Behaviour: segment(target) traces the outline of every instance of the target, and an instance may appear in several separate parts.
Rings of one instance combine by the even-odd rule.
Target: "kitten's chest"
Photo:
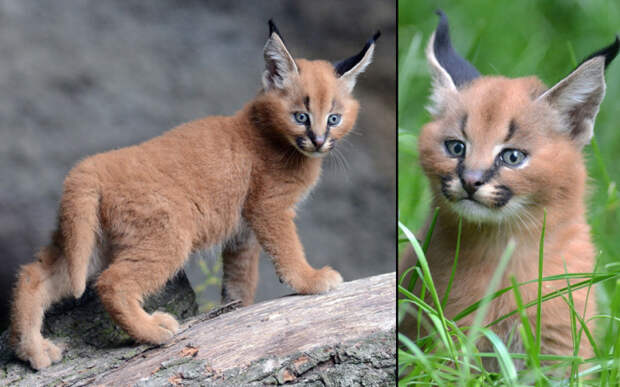
[[[293,207],[307,197],[318,182],[321,170],[320,160],[308,160],[301,164],[293,166],[286,166],[266,167],[255,179],[250,197],[253,199],[249,205],[267,206],[275,208],[288,208]]]
[[[501,258],[505,251],[507,243],[494,243],[488,241],[482,245],[482,243],[470,245],[466,243],[462,244],[455,270],[446,307],[447,316],[453,317],[469,306],[482,299],[485,295],[491,284],[494,274],[498,271]],[[514,250],[510,260],[499,277],[499,282],[495,291],[510,286],[510,279],[513,275],[518,282],[523,282],[537,278],[537,248],[518,241],[518,248]],[[440,299],[446,293],[452,272],[455,252],[454,248],[429,250],[429,257],[431,272],[439,293]],[[492,301],[488,318],[492,320],[514,309],[514,296],[510,292]],[[529,299],[529,287],[522,289],[527,293],[524,298]]]

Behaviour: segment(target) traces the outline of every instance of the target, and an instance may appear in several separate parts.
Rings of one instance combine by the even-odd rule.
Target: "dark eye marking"
[[[461,119],[460,125],[460,129],[465,139],[468,140],[468,137],[465,131],[466,126],[468,118],[468,116],[466,113]]]
[[[454,200],[454,199],[448,190],[448,184],[451,182],[452,178],[450,175],[445,175],[440,177],[441,181],[441,190],[443,194],[446,198],[450,200]]]
[[[510,121],[508,133],[505,139],[504,138],[504,142],[508,142],[513,136],[518,127],[514,119]]]
[[[305,106],[307,111],[310,111],[310,106],[309,108],[310,100],[309,96],[305,96],[304,99],[304,104]]]

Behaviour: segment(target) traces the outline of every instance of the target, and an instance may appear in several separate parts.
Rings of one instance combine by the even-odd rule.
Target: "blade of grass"
[[[539,247],[538,272],[537,304],[536,313],[536,340],[535,344],[536,346],[536,353],[540,353],[541,347],[541,317],[542,295],[542,285],[543,267],[544,245],[544,240],[546,225],[546,208],[543,211],[543,220],[541,233]]]
[[[522,298],[515,277],[511,275],[510,280],[512,285],[513,293],[517,307],[517,310],[521,323],[519,327],[521,334],[524,346],[528,355],[528,359],[527,359],[531,369],[537,373],[536,386],[542,385],[540,371],[540,360],[535,346],[534,339],[529,320],[527,316],[526,310],[524,307]]]
[[[439,212],[439,207],[435,207],[432,218],[431,223],[427,232],[423,246],[423,252],[425,253],[427,252],[430,245],[431,238],[435,228]]]
[[[431,238],[435,227],[439,212],[439,207],[435,207],[433,215],[430,225],[426,234],[424,243],[422,249],[423,252],[426,253],[430,244]],[[414,289],[417,281],[417,277],[411,276],[409,283],[408,288],[411,292]],[[419,259],[416,263],[416,267],[419,267]]]
[[[514,364],[506,347],[502,340],[492,331],[486,328],[481,328],[481,333],[487,337],[495,349],[494,355],[498,361],[503,378],[502,381],[503,385],[511,386],[515,385],[517,374]]]
[[[617,277],[620,277],[620,272],[613,272],[611,273],[577,273],[565,275],[555,275],[542,278],[543,282],[561,280],[568,278],[572,279],[589,278],[588,280],[579,282],[571,286],[573,291]],[[453,319],[454,321],[458,321],[477,310],[482,300],[480,300],[460,311]],[[550,299],[557,297],[566,292],[568,288],[562,288],[543,296],[543,302]],[[487,327],[498,323],[514,315],[518,311],[514,310],[488,324]],[[494,292],[492,299],[496,298],[512,290],[512,287],[507,287]],[[537,282],[537,278],[536,280],[529,280],[518,284],[519,288],[528,284]],[[526,304],[526,308],[536,304],[537,300],[536,300]]]
[[[609,381],[618,381],[620,376],[617,374],[620,370],[620,325],[614,320],[612,320],[612,330],[615,331],[615,341],[613,350],[613,354],[614,362],[613,362],[609,376]],[[620,280],[616,281],[615,292],[612,301],[612,310],[617,315],[615,316],[620,316]]]
[[[472,325],[467,335],[468,338],[466,347],[469,353],[474,350],[475,344],[478,339],[478,332],[480,331],[483,321],[486,316],[493,295],[496,289],[499,285],[516,246],[515,241],[511,238],[499,261],[491,279],[487,287],[487,289],[474,318]],[[469,360],[468,357],[465,358],[466,364]]]
[[[428,263],[420,245],[411,231],[399,221],[398,223],[399,227],[409,239],[418,258],[423,275],[424,283],[428,285],[428,289],[430,294],[437,309],[436,309],[444,331],[447,331],[447,324],[438,295],[433,283]],[[452,342],[448,341],[448,349],[452,358],[456,358],[456,351]]]
[[[462,226],[462,217],[459,216],[458,228],[457,233],[457,237],[455,253],[451,272],[447,286],[442,302],[442,308],[444,308],[447,302],[449,296],[453,281],[456,271],[460,249],[461,238]]]
[[[416,357],[418,364],[420,364],[430,376],[432,380],[436,381],[438,383],[443,380],[435,373],[435,369],[427,359],[425,354],[415,344],[415,343],[406,336],[398,332],[398,337],[400,342]],[[406,383],[405,379],[400,381]]]
[[[581,335],[577,336],[575,313],[570,312],[571,336],[573,340],[573,355],[577,356],[579,352],[580,343],[581,339]],[[571,369],[569,377],[570,385],[577,379],[578,369],[578,361],[571,361]],[[574,306],[574,302],[572,294],[570,281],[568,278],[566,281],[568,289],[568,301],[570,310],[575,310]],[[567,273],[568,272],[566,262],[563,258],[563,264],[564,272]]]

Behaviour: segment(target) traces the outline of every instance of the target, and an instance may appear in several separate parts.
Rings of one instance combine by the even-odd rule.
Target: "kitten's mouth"
[[[484,204],[472,198],[464,198],[459,200],[451,202],[451,206],[454,211],[465,219],[476,222],[493,223],[499,222],[505,217],[501,208],[491,208]]]
[[[446,199],[454,205],[474,205],[492,212],[500,212],[510,202],[514,195],[512,190],[508,187],[504,185],[495,183],[483,184],[474,188],[465,189],[462,182],[458,179],[448,177],[441,177],[441,192]]]
[[[524,211],[523,209],[527,203],[527,199],[520,197],[514,197],[502,203],[498,206],[491,206],[470,197],[456,200],[448,200],[453,211],[461,216],[468,221],[480,223],[488,223],[495,224],[504,222],[519,216]]]
[[[294,146],[296,147],[299,152],[308,157],[316,158],[320,158],[326,156],[333,147],[334,141],[330,139],[324,140],[320,144],[316,144],[308,138],[304,137],[297,137],[294,142]]]
[[[445,197],[451,209],[466,220],[479,223],[501,223],[518,214],[525,203],[524,199],[514,196],[512,192],[508,187],[501,185],[486,185],[482,186],[473,192],[466,192],[460,188],[459,180],[453,179],[448,177],[441,180],[441,192],[443,197]]]

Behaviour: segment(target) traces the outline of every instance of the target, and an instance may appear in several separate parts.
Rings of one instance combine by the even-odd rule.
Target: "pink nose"
[[[484,171],[480,170],[465,170],[461,176],[462,185],[465,190],[469,195],[473,195],[480,186],[484,184],[483,179]]]
[[[315,136],[313,140],[312,138],[313,145],[314,144],[316,149],[318,150],[325,142],[325,136]]]

